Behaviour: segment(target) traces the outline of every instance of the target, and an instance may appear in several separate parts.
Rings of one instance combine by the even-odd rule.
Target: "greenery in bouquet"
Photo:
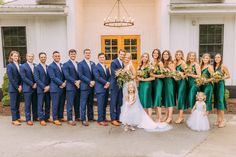
[[[148,78],[150,77],[151,67],[147,66],[147,67],[139,69],[137,72],[137,76],[141,78],[145,78],[143,79]]]
[[[159,67],[154,65],[154,66],[151,67],[151,73],[156,74],[160,74],[161,72]]]
[[[117,78],[117,83],[120,89],[121,88],[122,88],[125,83],[131,81],[131,74],[127,71],[123,69],[119,69],[115,72],[116,80]]]
[[[197,71],[196,70],[194,66],[190,66],[188,65],[184,70],[184,74],[193,74]]]
[[[196,80],[195,81],[197,86],[199,87],[200,86],[206,84],[207,79],[205,75],[200,76],[202,77],[196,78]]]

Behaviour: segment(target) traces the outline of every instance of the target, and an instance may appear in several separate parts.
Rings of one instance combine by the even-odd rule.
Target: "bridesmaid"
[[[139,89],[139,95],[140,101],[146,113],[151,117],[152,115],[152,109],[153,105],[152,96],[152,82],[154,79],[154,77],[152,77],[151,78],[150,73],[148,73],[148,76],[144,78],[138,76],[137,78],[139,82],[139,86],[138,91]],[[148,53],[144,53],[141,57],[140,66],[139,64],[138,70],[147,70],[148,72],[148,68],[150,68],[150,63],[149,55]]]
[[[166,77],[163,80],[164,85],[163,94],[163,105],[169,110],[166,113],[166,120],[164,120],[168,123],[172,123],[173,107],[176,105],[175,98],[174,86],[175,82],[173,77],[164,76]],[[162,54],[162,63],[163,61],[164,68],[170,72],[175,72],[175,66],[172,60],[172,58],[169,50],[165,50]]]
[[[192,109],[195,104],[196,100],[196,96],[197,94],[198,88],[196,84],[195,80],[201,76],[201,70],[199,64],[198,65],[197,60],[196,53],[194,52],[189,52],[187,55],[186,63],[189,68],[191,68],[191,72],[186,74],[188,77],[188,86],[187,91],[188,95],[187,100],[188,108]]]
[[[213,75],[214,71],[214,69],[212,65],[210,65],[210,54],[206,53],[204,54],[203,55],[200,63],[201,71],[201,75],[205,77],[206,77],[207,80],[206,80],[205,84],[200,87],[201,91],[205,93],[206,97],[206,101],[207,113],[212,110],[212,103],[213,87],[213,83],[212,85],[213,78],[210,77]]]
[[[179,113],[179,117],[178,118],[175,122],[176,124],[180,124],[180,123],[184,122],[184,117],[183,113],[186,108],[187,108],[186,104],[187,84],[186,79],[186,75],[184,74],[184,70],[187,66],[184,60],[184,55],[182,50],[177,50],[175,54],[175,60],[174,62],[176,67],[176,71],[180,74],[181,77],[180,78],[176,78],[176,85],[177,101]]]
[[[20,119],[20,113],[19,109],[20,105],[20,94],[22,91],[21,79],[19,70],[20,56],[19,52],[15,51],[11,51],[9,57],[9,63],[7,66],[7,74],[9,81],[9,89],[8,89],[10,97],[10,106],[12,118],[12,124],[16,126],[22,125],[20,124],[25,120]]]
[[[165,76],[159,72],[155,73],[151,73],[151,77],[152,76],[156,79],[153,82],[153,105],[155,109],[156,107],[157,121],[157,122],[161,122],[161,113],[162,98],[163,82],[162,78],[166,77]],[[154,49],[152,53],[153,61],[152,65],[153,67],[157,67],[158,69],[162,69],[163,67],[163,63],[161,61],[161,53],[159,49]]]
[[[226,110],[225,92],[225,80],[230,78],[230,75],[228,69],[223,63],[223,58],[221,54],[219,53],[215,55],[214,62],[214,70],[218,72],[223,76],[222,80],[214,81],[214,108],[217,109],[217,122],[214,124],[221,128],[225,126],[224,114],[224,110]]]

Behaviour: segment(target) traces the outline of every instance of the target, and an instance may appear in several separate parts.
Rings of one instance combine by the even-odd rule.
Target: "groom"
[[[120,110],[122,103],[123,97],[122,88],[119,88],[117,84],[117,81],[115,76],[115,72],[119,69],[124,68],[123,60],[125,56],[126,53],[125,50],[119,50],[118,57],[119,58],[114,59],[111,63],[111,73],[110,88],[111,92],[110,97],[111,98],[110,105],[110,110],[111,124],[115,126],[119,126],[120,124],[119,122]]]

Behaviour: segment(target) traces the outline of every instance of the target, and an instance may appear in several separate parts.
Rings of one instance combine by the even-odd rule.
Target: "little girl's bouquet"
[[[120,89],[121,88],[122,88],[125,83],[131,81],[131,74],[130,73],[123,69],[118,69],[115,73],[115,75],[117,79],[117,83]]]

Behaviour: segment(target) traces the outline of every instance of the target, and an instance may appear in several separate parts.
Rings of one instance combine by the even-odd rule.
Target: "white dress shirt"
[[[123,68],[123,63],[118,57],[118,60],[122,68]]]
[[[27,62],[31,69],[32,73],[34,73],[34,64],[33,63],[29,63],[27,60]]]
[[[91,64],[89,60],[85,59],[85,61],[89,67],[89,68],[91,72]]]
[[[13,62],[16,66],[18,71],[20,71],[19,67],[19,63],[17,62]]]
[[[40,63],[42,66],[46,74],[47,74],[46,64]]]
[[[71,61],[73,64],[77,72],[77,65],[76,61],[72,60]]]

